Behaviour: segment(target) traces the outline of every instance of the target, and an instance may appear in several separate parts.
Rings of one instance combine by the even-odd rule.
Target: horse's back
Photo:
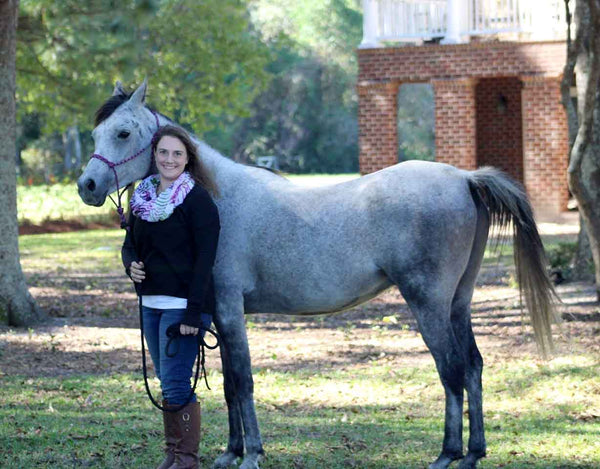
[[[247,245],[236,261],[244,264],[247,309],[254,312],[313,313],[339,310],[372,297],[392,284],[387,273],[417,263],[446,257],[449,249],[468,250],[469,239],[473,239],[476,213],[465,172],[447,165],[421,162],[408,162],[350,181],[330,186],[308,189],[285,183],[276,185],[276,194],[267,192],[258,196],[257,208],[244,236]],[[468,252],[458,259],[459,264],[466,263]]]

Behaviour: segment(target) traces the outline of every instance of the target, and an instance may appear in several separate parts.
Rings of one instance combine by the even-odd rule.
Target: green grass
[[[265,361],[254,369],[256,406],[267,456],[261,467],[267,469],[423,468],[438,455],[443,437],[444,396],[432,360],[401,365],[382,361],[350,362],[317,370],[303,368],[300,364],[287,372],[277,368],[275,359],[271,369]],[[0,375],[0,468],[153,468],[161,458],[162,425],[159,412],[153,409],[144,392],[141,375],[115,371],[111,374],[48,376]],[[479,468],[600,468],[600,357],[597,352],[565,354],[547,363],[516,350],[487,357],[484,372],[484,406],[489,456],[481,461]],[[66,278],[84,274],[122,273],[119,255],[124,232],[118,229],[55,234],[20,236],[22,266],[29,280],[43,286],[59,275]],[[210,370],[211,392],[200,386],[203,411],[202,467],[207,467],[222,452],[227,441],[227,419],[219,371]],[[10,342],[3,339],[14,332],[0,332],[0,371],[3,355],[11,353]],[[251,333],[260,337],[262,323],[254,321]],[[414,337],[414,331],[397,330],[398,337]],[[509,265],[512,247],[506,245],[504,255]],[[53,349],[47,349],[46,360],[53,360]],[[104,288],[100,274],[96,288]],[[344,340],[352,342],[352,328]],[[465,436],[469,424],[465,417]],[[498,262],[490,256],[486,261]]]
[[[301,467],[306,468],[421,468],[438,454],[442,438],[443,392],[433,366],[393,368],[374,364],[368,368],[335,371],[317,374],[308,371],[284,372],[262,369],[255,371],[257,408],[267,455],[263,468]],[[139,375],[119,374],[111,376],[77,376],[65,378],[47,377],[43,378],[3,377],[0,395],[0,441],[3,449],[0,461],[5,468],[45,467],[152,467],[160,458],[161,425],[159,413],[146,400]],[[492,364],[485,372],[485,408],[489,454],[480,464],[481,468],[540,468],[600,467],[600,422],[596,419],[586,420],[586,410],[599,398],[600,381],[597,375],[597,361],[565,358],[545,365],[537,365],[526,359]],[[226,441],[226,415],[218,373],[212,371],[212,391],[202,390],[203,420],[202,458],[205,466],[220,454]]]
[[[95,230],[50,234],[19,236],[20,256],[24,270],[31,273],[42,272],[46,273],[53,272],[67,273],[72,272],[102,273],[110,271],[121,265],[120,252],[124,237],[124,231],[120,229],[106,229],[102,230]]]
[[[84,204],[79,197],[75,183],[65,184],[60,183],[55,185],[23,186],[17,186],[17,210],[19,223],[28,222],[36,224],[49,220],[78,220],[84,222],[105,221],[109,220],[114,209],[112,205],[108,200],[103,207],[93,207]]]
[[[489,240],[485,250],[483,264],[492,265],[499,262],[506,264],[512,264],[514,254],[512,238],[508,238],[496,246],[495,240]],[[570,247],[571,243],[576,243],[577,235],[562,235],[560,236],[542,236],[543,245],[548,258],[551,259],[553,252],[564,250],[566,245]]]

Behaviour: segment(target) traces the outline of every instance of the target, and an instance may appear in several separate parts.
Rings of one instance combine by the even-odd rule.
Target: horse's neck
[[[243,165],[239,164],[224,156],[204,142],[194,137],[194,140],[198,148],[199,157],[207,168],[212,174],[221,193],[227,192],[228,188],[239,184],[239,179],[244,169]]]

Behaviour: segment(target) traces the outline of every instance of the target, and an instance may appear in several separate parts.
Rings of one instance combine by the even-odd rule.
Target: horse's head
[[[112,96],[100,107],[96,114],[95,127],[92,133],[95,144],[94,153],[77,183],[80,197],[87,205],[102,206],[108,194],[146,176],[149,171],[151,163],[150,145],[153,134],[157,129],[158,117],[144,105],[147,85],[145,81],[133,94],[127,94],[118,81]]]

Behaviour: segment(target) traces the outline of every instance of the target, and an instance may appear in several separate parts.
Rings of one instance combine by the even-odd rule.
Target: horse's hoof
[[[429,465],[429,469],[444,469],[448,468],[450,464],[454,461],[463,457],[463,454],[457,454],[449,455],[442,453],[437,459],[436,461]]]
[[[237,457],[233,452],[228,451],[223,454],[217,458],[211,467],[211,469],[225,469],[231,466],[237,466]]]
[[[469,461],[469,462],[465,459],[461,461],[457,469],[475,469],[476,467],[476,461]]]
[[[485,456],[485,453],[481,454],[478,454],[468,453],[466,457],[461,461],[457,469],[475,469],[477,465],[477,461],[481,458]]]
[[[249,455],[247,454],[244,459],[241,466],[240,465],[240,469],[260,469],[258,463],[259,463],[261,459],[261,455],[260,454],[254,455]]]
[[[259,467],[257,463],[253,461],[252,462],[248,461],[249,462],[243,462],[241,466],[240,465],[240,469],[259,469]]]

